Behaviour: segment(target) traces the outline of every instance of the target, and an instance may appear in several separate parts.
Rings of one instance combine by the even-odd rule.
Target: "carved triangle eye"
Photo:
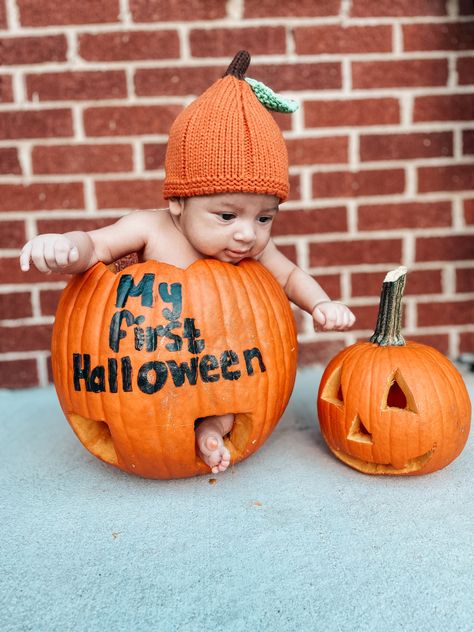
[[[357,414],[352,422],[351,427],[347,436],[348,440],[364,443],[372,444],[373,442],[371,433],[367,429],[364,425],[358,414]]]
[[[404,410],[415,413],[418,413],[414,397],[411,391],[398,368],[390,380],[383,397],[382,406],[382,410],[386,410],[394,408]]]
[[[344,402],[344,400],[341,383],[341,379],[342,365],[341,367],[336,368],[325,384],[321,397],[324,400],[337,405],[342,406]]]

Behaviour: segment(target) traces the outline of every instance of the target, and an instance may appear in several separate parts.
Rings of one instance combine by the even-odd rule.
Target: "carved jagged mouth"
[[[334,449],[332,450],[336,457],[348,465],[364,473],[371,474],[377,474],[400,475],[411,473],[418,471],[430,460],[435,450],[434,446],[432,449],[425,453],[408,461],[403,468],[396,468],[391,464],[383,464],[366,461],[346,454],[344,452]]]

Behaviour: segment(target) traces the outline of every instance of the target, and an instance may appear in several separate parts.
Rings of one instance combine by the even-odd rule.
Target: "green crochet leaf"
[[[295,112],[299,106],[297,102],[276,93],[270,88],[261,82],[250,78],[245,78],[245,81],[248,83],[259,100],[267,109],[279,112],[290,113]]]

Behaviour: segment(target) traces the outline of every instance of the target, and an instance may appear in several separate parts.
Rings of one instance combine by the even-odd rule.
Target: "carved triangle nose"
[[[372,435],[365,426],[357,413],[352,423],[347,436],[348,440],[355,441],[361,443],[373,444]]]

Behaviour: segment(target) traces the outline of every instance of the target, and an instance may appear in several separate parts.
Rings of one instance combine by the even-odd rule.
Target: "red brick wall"
[[[357,328],[346,334],[313,334],[309,318],[298,313],[302,363],[324,361],[339,348],[372,333],[380,285],[386,271],[402,262],[410,268],[405,301],[405,332],[408,337],[427,342],[453,358],[463,351],[474,350],[473,304],[474,212],[474,2],[467,0],[306,0],[279,2],[272,0],[87,0],[0,0],[0,283],[0,385],[9,386],[45,385],[49,379],[48,350],[54,311],[65,278],[20,272],[17,259],[21,243],[38,233],[102,226],[134,208],[160,207],[164,150],[169,126],[181,108],[219,76],[239,47],[249,49],[253,57],[250,75],[299,100],[302,108],[293,116],[277,115],[287,140],[291,162],[292,197],[281,213],[274,233],[281,249],[321,281],[333,298],[348,302],[358,317]]]

